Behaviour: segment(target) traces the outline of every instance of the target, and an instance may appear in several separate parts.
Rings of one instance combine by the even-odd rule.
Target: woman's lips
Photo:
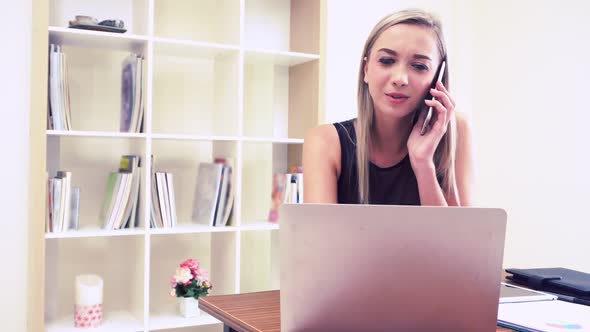
[[[395,93],[389,93],[391,94],[386,94],[386,96],[389,101],[390,102],[394,104],[399,104],[403,103],[409,99],[409,98],[407,95]]]

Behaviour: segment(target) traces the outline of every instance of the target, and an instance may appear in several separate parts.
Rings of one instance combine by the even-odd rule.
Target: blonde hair
[[[438,50],[440,54],[441,60],[447,58],[447,52],[442,31],[442,26],[439,20],[431,14],[421,10],[412,9],[401,11],[388,15],[378,22],[369,35],[366,41],[360,63],[358,82],[358,103],[356,156],[357,157],[359,200],[361,204],[370,204],[369,189],[369,161],[368,150],[371,138],[370,134],[374,124],[374,107],[368,86],[364,81],[365,77],[364,70],[365,63],[369,58],[370,52],[375,42],[382,32],[397,24],[406,24],[424,26],[430,28],[436,34]],[[456,186],[455,173],[456,126],[453,118],[434,154],[437,178],[442,179],[441,185],[446,197],[453,197],[459,205]],[[444,86],[449,89],[449,68],[447,60],[443,81]]]

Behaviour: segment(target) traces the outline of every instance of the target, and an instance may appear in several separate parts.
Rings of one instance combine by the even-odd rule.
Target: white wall
[[[590,106],[584,100],[590,93],[586,83],[590,76],[589,5],[582,2],[527,1],[452,1],[348,1],[328,0],[326,90],[326,123],[356,117],[356,79],[363,43],[370,30],[380,17],[391,11],[409,7],[417,7],[433,11],[442,18],[449,50],[452,92],[458,102],[458,111],[472,114],[477,150],[478,206],[506,208],[509,216],[504,266],[511,267],[563,266],[590,272],[590,218],[585,208],[590,200],[590,160],[588,144],[590,140]]]
[[[473,18],[473,102],[474,128],[479,149],[479,195],[483,206],[502,206],[508,210],[509,224],[505,260],[506,266],[561,266],[574,268],[590,272],[590,219],[587,208],[590,200],[590,167],[589,144],[590,105],[585,101],[590,93],[587,83],[590,75],[589,3],[575,1],[479,1],[471,11]]]
[[[2,213],[0,220],[0,249],[2,272],[0,276],[0,322],[3,331],[25,331],[27,295],[28,289],[36,285],[27,285],[28,241],[28,209],[27,205],[29,160],[29,137],[31,34],[31,0],[12,2],[8,11],[6,6],[0,13],[0,20],[5,28],[0,30],[0,40],[4,42],[0,58],[2,77],[0,84],[0,116],[3,120],[0,136],[2,160],[0,164],[0,174],[2,174],[2,190],[0,190],[0,209]]]

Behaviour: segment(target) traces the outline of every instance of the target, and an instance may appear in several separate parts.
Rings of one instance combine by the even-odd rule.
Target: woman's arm
[[[336,128],[332,125],[322,125],[309,131],[304,140],[303,153],[304,193],[304,203],[337,203],[337,181],[340,171],[340,144]]]

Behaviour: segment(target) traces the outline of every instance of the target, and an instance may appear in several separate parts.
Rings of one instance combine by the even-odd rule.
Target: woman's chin
[[[397,118],[401,119],[406,118],[413,115],[413,109],[408,107],[396,105],[392,106],[380,108],[375,108],[376,113],[379,113],[388,118]]]

